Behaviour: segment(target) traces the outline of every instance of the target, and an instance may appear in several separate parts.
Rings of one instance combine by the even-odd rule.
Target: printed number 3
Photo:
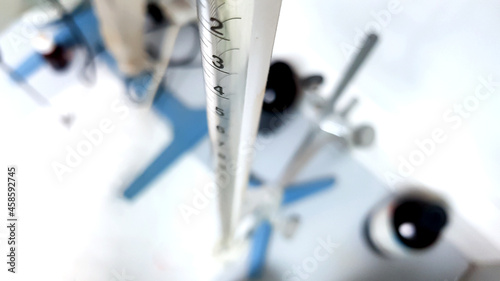
[[[215,55],[211,56],[217,61],[213,61],[213,65],[218,68],[221,69],[225,68],[224,67],[223,60],[219,57]]]

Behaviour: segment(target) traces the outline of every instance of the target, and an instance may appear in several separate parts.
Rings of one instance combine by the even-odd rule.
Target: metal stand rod
[[[347,70],[344,74],[341,80],[330,99],[328,99],[322,115],[324,116],[334,111],[334,107],[335,107],[338,100],[343,93],[345,89],[352,80],[357,72],[368,56],[376,44],[378,40],[378,36],[374,34],[367,35],[367,37],[362,47],[357,54],[354,60],[352,61]]]

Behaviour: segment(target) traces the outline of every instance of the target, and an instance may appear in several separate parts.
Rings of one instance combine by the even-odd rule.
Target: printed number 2
[[[223,28],[223,23],[217,19],[212,17],[211,16],[210,21],[215,23],[217,25],[214,25],[210,27],[211,31],[212,31],[217,34],[223,36],[223,33],[219,32],[218,30]]]

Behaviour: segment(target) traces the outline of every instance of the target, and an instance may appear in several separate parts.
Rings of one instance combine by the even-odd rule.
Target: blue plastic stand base
[[[160,93],[158,93],[153,104],[154,110],[164,117],[170,120],[172,124],[174,133],[174,139],[167,148],[163,150],[157,158],[146,168],[142,174],[138,176],[124,192],[124,196],[129,199],[133,198],[146,187],[159,175],[166,169],[180,156],[196,145],[200,140],[206,136],[208,132],[206,114],[206,110],[195,110],[189,109],[162,88]]]

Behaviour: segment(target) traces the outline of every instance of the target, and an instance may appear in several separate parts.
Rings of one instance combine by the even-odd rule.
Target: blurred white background
[[[333,174],[338,181],[332,190],[286,209],[285,213],[300,214],[303,222],[294,240],[286,240],[275,234],[270,249],[265,280],[283,280],[283,273],[301,264],[314,250],[318,239],[330,236],[340,247],[309,276],[309,280],[458,280],[470,262],[497,265],[500,261],[500,178],[498,174],[500,151],[500,134],[495,123],[499,117],[500,56],[496,53],[499,47],[500,3],[493,1],[368,1],[284,0],[275,45],[274,58],[288,61],[300,76],[322,73],[326,80],[320,91],[324,95],[331,93],[350,57],[350,52],[358,47],[365,33],[375,30],[380,36],[380,43],[341,102],[356,95],[361,100],[352,117],[353,123],[366,122],[373,124],[377,132],[376,146],[348,155],[336,155],[331,148],[324,149],[299,178],[306,179]],[[177,207],[193,200],[194,193],[210,180],[209,144],[207,139],[180,159],[137,199],[130,203],[121,198],[121,191],[172,139],[171,125],[154,112],[135,107],[124,95],[124,84],[97,58],[98,82],[90,89],[77,81],[75,73],[57,74],[46,65],[29,79],[51,98],[56,107],[73,112],[76,117],[74,126],[69,130],[61,126],[53,109],[38,109],[4,72],[0,74],[0,160],[3,167],[14,164],[19,168],[19,273],[14,280],[211,280],[216,270],[208,261],[213,221],[213,201],[191,225],[182,220]],[[395,261],[381,259],[368,249],[361,236],[362,224],[369,210],[398,187],[387,180],[388,173],[402,177],[405,182],[416,181],[444,195],[454,209],[453,220],[441,244],[424,255]],[[270,143],[256,155],[254,171],[266,181],[274,179],[284,166],[303,136],[305,121],[300,115],[276,134]],[[167,84],[174,95],[190,106],[203,108],[204,100],[202,70],[198,68],[168,70]],[[95,130],[104,119],[112,119],[113,131],[59,181],[52,163],[65,161],[68,146],[74,148],[85,138],[83,131]],[[32,52],[28,44],[16,51],[6,36],[27,5],[22,1],[10,3],[2,1],[0,28],[4,29],[0,42],[5,59],[16,66]],[[416,143],[433,138],[434,130],[443,130],[446,140],[438,144],[409,175],[401,175],[402,161],[418,151],[425,153]],[[492,79],[490,96],[472,106],[477,87]],[[5,251],[6,229],[0,228],[0,251]],[[126,107],[127,115],[110,109],[117,103]],[[245,265],[237,264],[235,276],[245,275]],[[184,48],[185,40],[177,43],[177,50]],[[6,202],[5,192],[0,192],[0,202]],[[457,112],[459,104],[466,110],[463,115]],[[443,116],[454,117],[451,122]]]

